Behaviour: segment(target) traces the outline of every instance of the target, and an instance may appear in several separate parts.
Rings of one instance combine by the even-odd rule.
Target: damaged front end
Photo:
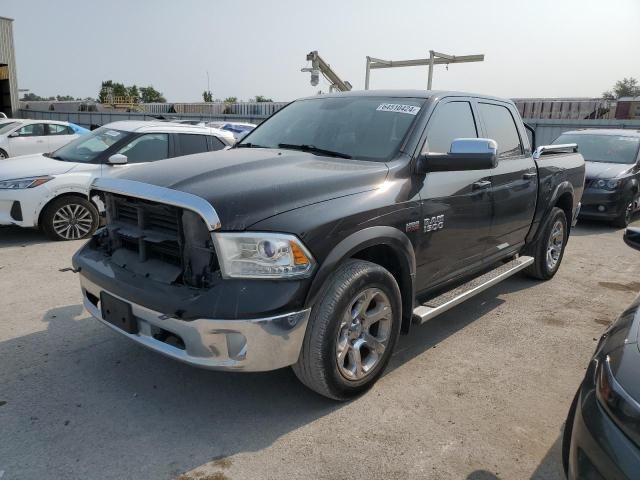
[[[106,226],[95,234],[92,240],[92,247],[104,253],[112,263],[139,276],[170,285],[183,285],[194,288],[209,288],[220,280],[220,270],[210,230],[221,227],[214,210],[208,204],[204,212],[197,212],[195,208],[201,199],[188,194],[182,194],[180,199],[176,198],[180,192],[130,181],[114,179],[97,179],[90,195],[99,197],[106,209]],[[124,193],[125,188],[129,194]]]
[[[220,277],[219,267],[211,235],[201,217],[196,213],[172,205],[160,204],[137,198],[103,192],[101,200],[105,203],[107,215],[107,225],[94,236],[94,247],[107,255],[115,265],[138,275],[166,284],[176,284],[199,288],[210,288]]]
[[[216,212],[208,202],[191,194],[137,182],[119,179],[97,179],[91,194],[104,203],[107,216],[106,226],[96,232],[92,239],[73,256],[73,266],[79,273],[85,308],[102,323],[140,344],[169,357],[200,367],[225,370],[256,371],[271,370],[291,365],[297,360],[307,325],[310,309],[304,307],[305,280],[282,282],[247,280],[223,280],[212,236],[221,227]]]

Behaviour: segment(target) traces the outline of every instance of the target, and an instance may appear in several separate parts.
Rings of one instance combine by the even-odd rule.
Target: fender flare
[[[567,179],[557,185],[552,194],[550,195],[543,212],[535,219],[537,224],[535,229],[530,232],[527,239],[527,243],[534,243],[538,238],[542,229],[540,228],[551,211],[556,204],[560,197],[566,193],[570,193],[572,200],[572,217],[567,219],[568,224],[571,225],[576,209],[575,198],[575,194],[573,186]],[[545,198],[541,200],[545,203]]]
[[[322,291],[324,285],[339,264],[365,248],[378,245],[387,245],[394,249],[405,260],[405,265],[401,265],[401,270],[407,270],[408,278],[410,285],[411,303],[415,297],[415,286],[416,260],[413,246],[406,234],[396,228],[387,226],[373,226],[358,231],[348,236],[337,244],[330,252],[322,263],[314,277],[307,296],[306,305],[310,307],[314,305]]]

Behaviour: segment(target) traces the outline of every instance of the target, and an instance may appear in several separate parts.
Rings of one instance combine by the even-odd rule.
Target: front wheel
[[[631,221],[634,211],[634,207],[635,203],[633,199],[626,201],[626,205],[624,209],[618,217],[613,221],[613,225],[620,228],[626,228]]]
[[[41,220],[41,228],[48,237],[53,240],[77,240],[86,238],[92,234],[98,228],[99,216],[97,209],[88,199],[74,195],[61,197],[52,201],[43,212]]]
[[[299,358],[293,369],[297,377],[309,388],[324,396],[337,400],[347,400],[369,389],[382,374],[390,358],[399,334],[402,314],[400,290],[394,277],[385,269],[377,264],[360,260],[349,260],[337,269],[312,312]]]
[[[568,238],[568,224],[566,216],[563,210],[555,206],[551,211],[544,226],[540,236],[530,249],[535,261],[524,271],[530,276],[542,280],[547,280],[552,278],[556,273],[561,263]]]

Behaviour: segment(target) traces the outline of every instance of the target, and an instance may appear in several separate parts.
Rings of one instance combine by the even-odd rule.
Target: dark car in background
[[[639,190],[640,176],[640,130],[608,129],[586,129],[566,132],[556,139],[552,144],[577,144],[579,150],[586,162],[586,176],[580,218],[596,219],[610,221],[617,227],[626,227],[640,206]]]
[[[640,345],[639,341],[640,325],[640,295],[606,331],[600,339],[585,376],[572,403],[565,426],[562,449],[565,471],[569,479],[640,479]],[[640,229],[630,227],[625,234],[625,243],[640,251]]]

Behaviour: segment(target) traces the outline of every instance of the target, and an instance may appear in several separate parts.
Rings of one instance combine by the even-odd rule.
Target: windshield
[[[102,127],[80,137],[57,150],[50,157],[55,159],[72,162],[88,163],[96,159],[102,153],[113,145],[126,137],[130,136],[131,132],[120,131],[106,127]]]
[[[20,125],[20,123],[18,122],[12,122],[4,123],[4,122],[0,124],[0,134],[2,134],[6,133],[16,127]]]
[[[424,99],[406,98],[363,97],[322,97],[294,102],[264,122],[244,138],[236,147],[292,148],[297,147],[321,154],[328,152],[334,152],[345,158],[385,161],[391,159],[395,155],[424,102]]]
[[[580,152],[586,161],[610,163],[629,164],[635,163],[640,145],[640,138],[627,136],[588,134],[563,134],[554,141],[553,144],[561,144],[576,143]]]

